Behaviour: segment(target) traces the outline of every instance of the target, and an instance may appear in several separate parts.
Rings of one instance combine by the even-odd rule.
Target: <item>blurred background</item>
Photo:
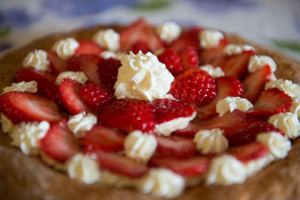
[[[237,33],[255,42],[272,48],[296,59],[300,61],[300,0],[0,0],[0,57],[6,51],[18,47],[27,43],[34,39],[56,32],[69,31],[78,28],[90,27],[99,24],[120,24],[129,23],[141,16],[145,17],[154,24],[158,24],[167,21],[173,21],[181,25],[190,26],[197,25],[214,28],[218,28],[230,32]]]

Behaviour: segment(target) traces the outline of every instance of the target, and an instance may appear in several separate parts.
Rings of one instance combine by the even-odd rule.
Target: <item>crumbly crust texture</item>
[[[16,200],[21,199],[46,199],[75,200],[79,199],[94,200],[98,199],[107,200],[130,200],[134,199],[145,200],[152,200],[157,198],[143,194],[132,189],[122,189],[105,186],[99,184],[87,185],[78,181],[70,179],[67,175],[53,169],[36,157],[23,155],[20,150],[10,146],[11,139],[6,135],[1,132],[0,137],[0,195],[1,199],[12,199]],[[293,142],[293,147],[286,158],[272,163],[254,175],[250,177],[242,184],[238,184],[227,186],[206,185],[204,184],[188,188],[185,192],[175,199],[190,200],[215,200],[220,199],[227,200],[254,200],[258,199],[263,200],[279,200],[300,199],[300,138]],[[90,38],[101,28],[107,28],[102,26],[86,30],[79,30],[71,33],[51,35],[34,41],[23,47],[12,51],[8,53],[0,59],[0,85],[1,91],[6,86],[10,85],[15,74],[22,66],[22,61],[27,53],[35,49],[50,49],[54,42],[66,37],[73,37],[79,40]],[[271,56],[277,64],[276,77],[291,80],[295,83],[300,83],[300,64],[280,54],[265,49],[257,45],[253,44],[238,36],[233,34],[225,34],[233,43],[249,44],[255,47],[258,54]],[[112,27],[117,31],[121,30],[120,26]]]

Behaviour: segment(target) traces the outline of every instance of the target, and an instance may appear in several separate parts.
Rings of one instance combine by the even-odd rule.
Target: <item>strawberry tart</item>
[[[75,31],[71,33],[53,35],[34,41],[26,46],[6,54],[0,61],[1,88],[0,103],[2,130],[0,136],[0,195],[1,199],[135,199],[232,199],[300,199],[300,176],[298,172],[300,165],[300,144],[297,138],[300,134],[300,85],[299,64],[279,54],[250,43],[238,36],[200,27],[183,28],[172,22],[166,22],[159,25],[152,25],[143,17],[126,26],[104,26]]]

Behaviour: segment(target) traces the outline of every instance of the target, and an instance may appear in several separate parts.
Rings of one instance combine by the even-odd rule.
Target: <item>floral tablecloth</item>
[[[143,16],[153,23],[157,24],[166,21],[173,21],[181,25],[198,25],[222,29],[223,30],[240,34],[253,41],[270,47],[290,56],[300,60],[300,0],[0,0],[0,55],[9,50],[25,44],[36,38],[55,32],[67,31],[81,27],[89,27],[101,23],[128,23],[141,16]]]

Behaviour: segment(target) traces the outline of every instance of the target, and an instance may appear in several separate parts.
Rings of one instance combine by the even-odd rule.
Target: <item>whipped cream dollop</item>
[[[277,68],[277,66],[275,62],[271,57],[263,55],[254,55],[256,56],[251,56],[248,65],[248,71],[252,73],[264,66],[268,64],[273,72],[275,72]]]
[[[263,132],[258,135],[256,140],[265,144],[267,147],[271,155],[272,155],[274,159],[281,159],[286,157],[291,148],[291,144],[290,140],[286,137],[285,137],[278,133],[274,132]]]
[[[137,54],[130,52],[130,54],[122,57],[121,62],[122,65],[119,69],[118,73],[117,80],[114,87],[115,91],[115,95],[117,99],[124,98],[131,98],[136,99],[147,100],[151,101],[155,99],[168,98],[172,98],[172,96],[166,93],[169,91],[174,78],[170,72],[166,68],[165,64],[161,63],[156,56],[149,52],[144,55],[141,51]]]
[[[289,110],[289,112],[291,112],[296,115],[297,115],[299,120],[300,116],[300,97],[296,97],[294,98],[293,99],[293,103]]]
[[[207,182],[208,184],[227,185],[235,184],[239,183],[243,183],[247,177],[247,170],[243,163],[238,160],[232,156],[228,155],[223,155],[215,158],[211,160],[210,166],[208,170]]]
[[[268,154],[265,156],[264,157],[249,161],[246,163],[244,163],[244,165],[246,169],[247,173],[247,177],[248,176],[252,175],[260,170],[274,160],[274,157],[272,155]]]
[[[66,39],[60,40],[55,43],[54,44],[51,49],[51,50],[56,52],[59,57],[64,60],[68,59],[69,58],[73,55],[74,55],[75,51],[79,46],[78,40],[77,42],[74,38],[68,38]]]
[[[268,123],[272,124],[274,126],[279,129],[284,133],[291,139],[294,139],[300,135],[300,124],[298,118],[298,116],[290,112],[286,112],[284,113],[280,113],[272,116],[268,119]]]
[[[83,112],[78,114],[77,114],[70,117],[67,123],[68,128],[72,131],[76,138],[79,138],[85,135],[85,132],[91,130],[93,126],[97,123],[97,116],[91,113],[85,114],[87,113]]]
[[[104,29],[106,30],[101,30],[96,33],[93,37],[93,40],[100,45],[100,46],[112,51],[117,51],[120,47],[120,35],[112,29]]]
[[[42,50],[36,50],[33,52],[28,53],[26,57],[24,58],[23,62],[23,66],[26,67],[32,68],[43,71],[47,71],[49,69],[49,65],[50,63],[47,58],[47,52]]]
[[[197,114],[196,110],[191,116],[185,117],[181,117],[165,122],[164,122],[160,124],[155,125],[155,131],[158,135],[169,136],[170,136],[172,132],[186,128],[189,124],[189,122],[195,118]]]
[[[22,81],[23,82],[16,83],[12,83],[12,85],[4,88],[2,94],[13,91],[25,92],[36,93],[37,91],[37,87],[38,85],[36,81],[32,81],[28,82]]]
[[[88,80],[88,79],[84,72],[64,71],[66,72],[62,72],[57,76],[56,81],[56,82],[59,86],[60,84],[63,79],[69,78],[78,82],[81,84],[85,84]]]
[[[222,130],[218,129],[214,129],[210,130],[201,130],[197,132],[195,136],[193,141],[195,142],[197,150],[201,153],[203,154],[216,153],[220,153],[225,151],[229,146],[228,140],[226,138],[223,134]]]
[[[130,133],[125,139],[124,145],[125,151],[125,155],[129,158],[134,160],[138,162],[146,164],[150,158],[151,158],[155,151],[157,146],[157,142],[154,136],[149,134],[143,133],[142,132],[137,130]]]
[[[108,51],[104,51],[100,53],[100,57],[104,58],[105,59],[113,58],[116,59],[121,60],[124,55],[126,55],[125,53],[121,52],[115,52],[107,50]]]
[[[36,155],[40,146],[40,139],[42,139],[50,128],[50,124],[46,121],[41,121],[43,122],[29,122],[27,123],[23,122],[16,127],[10,136],[11,136],[13,140],[11,144],[20,148],[23,153],[27,155]]]
[[[225,74],[223,70],[219,67],[213,67],[212,65],[208,64],[200,66],[200,69],[207,72],[210,75],[214,78],[216,78],[220,77],[225,76]]]
[[[167,43],[171,43],[173,40],[177,39],[181,32],[181,27],[175,23],[173,22],[166,22],[157,26],[156,31],[162,40],[166,41]]]
[[[251,108],[253,108],[253,106],[251,102],[245,98],[237,97],[227,97],[223,99],[218,101],[216,107],[216,112],[220,114],[219,115],[220,117],[224,116],[227,112],[232,112],[236,109],[241,110],[239,111],[245,112]]]
[[[138,189],[144,193],[149,194],[150,194],[156,197],[173,198],[177,197],[183,190],[185,186],[185,184],[184,180],[181,176],[176,174],[169,170],[165,169],[156,168],[152,168],[148,174],[142,179],[138,186],[139,187]]]
[[[81,154],[77,154],[74,156],[66,162],[66,169],[69,175],[72,179],[75,179],[83,182],[87,184],[92,184],[101,180],[101,175],[100,170],[96,161],[91,158],[90,156]]]
[[[277,79],[279,80],[272,80],[265,85],[265,90],[273,88],[277,88],[279,90],[284,92],[288,95],[293,98],[296,97],[300,97],[300,86],[296,84],[289,80]]]
[[[233,55],[241,54],[244,51],[255,51],[255,48],[249,45],[245,44],[229,44],[225,46],[224,50],[223,50],[225,54],[230,56]]]
[[[13,132],[16,126],[14,123],[3,114],[1,112],[1,119],[2,129],[4,133],[8,133],[9,134]]]
[[[206,48],[211,48],[219,45],[220,42],[224,37],[223,33],[219,32],[221,31],[211,29],[207,29],[200,32],[199,35],[200,46],[205,49]]]

